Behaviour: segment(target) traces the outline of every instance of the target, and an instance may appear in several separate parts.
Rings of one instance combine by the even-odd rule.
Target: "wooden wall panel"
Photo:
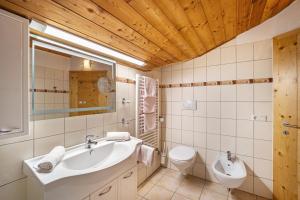
[[[52,0],[55,2],[65,7],[66,7],[91,21],[92,21],[108,30],[109,31],[131,42],[137,46],[167,62],[174,61],[174,57],[169,54],[153,43],[144,37],[139,33],[129,27],[125,24],[97,5],[93,2],[89,0]]]
[[[146,66],[142,67],[122,61],[117,58],[112,58],[117,61],[146,70],[165,65],[194,58],[201,55],[259,24],[263,21],[273,16],[289,5],[293,0],[76,0],[0,0],[0,7],[31,19],[36,19],[74,34],[111,48],[136,58],[145,62]],[[44,35],[43,33],[34,32],[37,34]]]
[[[216,45],[219,45],[223,43],[226,41],[225,30],[222,16],[222,12],[221,5],[219,0],[201,0],[202,5],[204,9],[205,14],[207,18],[212,32],[215,39]]]
[[[130,0],[128,2],[132,8],[133,8],[137,11],[139,11],[142,16],[152,25],[180,49],[189,57],[193,57],[197,55],[198,55],[194,49],[190,46],[184,38],[178,31],[174,25],[172,23],[152,0]]]
[[[295,200],[298,198],[297,193],[297,152],[298,130],[295,128],[288,128],[283,125],[283,121],[293,125],[298,125],[299,117],[298,108],[299,105],[298,92],[300,72],[297,65],[297,33],[280,36],[275,38],[273,44],[273,50],[274,54],[273,59],[273,80],[274,84],[273,119],[273,129],[274,135],[273,139],[274,143],[273,146],[274,149],[273,154],[274,159],[273,166],[273,171],[274,183],[273,187],[274,197],[275,200]],[[283,131],[288,131],[287,135],[283,134]]]
[[[137,12],[128,4],[125,1],[121,0],[92,0],[98,5],[106,10],[133,29],[140,33],[151,41],[156,44],[179,60],[183,60],[188,58],[181,50],[176,47],[165,37],[158,31],[149,23]]]
[[[49,19],[54,19],[54,21],[58,23],[63,24],[68,27],[77,31],[83,33],[99,40],[107,46],[110,46],[118,48],[118,50],[130,55],[134,55],[138,58],[147,61],[156,65],[160,65],[166,63],[148,53],[146,53],[140,48],[112,33],[88,20],[55,3],[53,1],[47,0],[40,1],[40,0],[23,1],[21,0],[9,0],[9,2],[13,3]]]
[[[181,33],[189,44],[197,53],[199,55],[203,54],[206,50],[201,40],[198,36],[197,34],[190,23],[184,11],[177,0],[154,0],[154,1],[164,13],[168,18],[175,26],[177,30]]]
[[[179,2],[184,10],[191,24],[195,30],[207,50],[214,48],[216,45],[215,41],[208,23],[208,21],[206,17],[200,1],[190,0],[179,0]]]
[[[236,36],[237,30],[237,1],[239,0],[220,0],[221,4],[222,13],[225,30],[226,40],[229,40]]]

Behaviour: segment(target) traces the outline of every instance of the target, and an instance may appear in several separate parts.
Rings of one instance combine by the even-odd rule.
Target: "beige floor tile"
[[[136,200],[146,200],[141,196],[137,196]]]
[[[155,184],[162,178],[165,173],[165,171],[162,171],[160,170],[156,172],[148,178],[149,182],[153,182],[151,183]]]
[[[263,197],[257,196],[257,200],[269,200]]]
[[[162,187],[158,186],[154,186],[151,190],[145,197],[147,200],[171,200],[172,197],[174,192],[172,192]]]
[[[167,176],[163,176],[159,181],[159,182],[156,184],[163,187],[171,191],[176,191],[182,181],[182,179],[179,179]]]
[[[138,195],[143,196],[144,196],[153,188],[154,184],[150,182],[146,182],[142,184],[138,189]]]
[[[222,195],[226,195],[226,196],[228,195],[228,191],[226,187],[225,187],[220,184],[208,181],[206,181],[204,187],[204,189],[214,192],[222,194]]]
[[[227,195],[223,195],[219,193],[214,192],[214,191],[207,190],[203,190],[202,194],[201,195],[200,200],[227,200]]]
[[[198,200],[201,194],[203,187],[200,187],[196,185],[186,183],[182,183],[179,187],[176,192],[184,196],[189,198],[190,199],[194,200]]]
[[[184,177],[180,172],[175,170],[170,169],[166,171],[165,175],[168,176],[175,178],[178,178],[183,179]]]
[[[229,192],[228,200],[256,200],[256,195],[251,194],[243,191],[237,190],[231,190],[233,191]]]
[[[175,193],[172,198],[172,200],[190,200],[190,199],[180,194]]]

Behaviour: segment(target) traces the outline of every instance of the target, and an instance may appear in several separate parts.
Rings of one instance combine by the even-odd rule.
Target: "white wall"
[[[162,89],[161,111],[166,120],[161,131],[169,149],[178,145],[185,145],[193,147],[198,153],[197,161],[191,173],[196,176],[213,181],[217,181],[212,173],[211,165],[218,154],[229,150],[234,153],[246,163],[248,171],[248,178],[240,189],[252,193],[266,197],[271,197],[272,183],[272,83],[256,83],[254,84],[243,84],[166,88]],[[272,78],[272,39],[251,43],[235,45],[235,40],[229,42],[221,47],[217,48],[198,58],[186,62],[174,64],[161,68],[162,84],[172,84],[198,82],[204,82],[249,79]],[[183,110],[182,102],[186,100],[192,100],[197,101],[197,111]],[[251,115],[259,116],[257,120],[251,120]],[[174,168],[169,162],[169,167]]]
[[[85,136],[87,134],[92,134],[102,137],[105,131],[128,131],[135,134],[135,85],[126,83],[117,82],[116,88],[117,92],[117,111],[113,113],[61,118],[46,120],[42,120],[30,122],[30,131],[33,136],[33,138],[22,141],[8,143],[6,144],[0,145],[0,156],[1,160],[0,165],[0,200],[26,200],[26,178],[22,171],[22,161],[48,152],[56,145],[62,145],[67,147],[84,142]],[[136,73],[145,74],[141,71],[137,70],[121,65],[117,65],[117,76],[135,80]],[[160,70],[148,73],[149,76],[160,78]],[[123,97],[130,100],[131,104],[122,104],[121,101]],[[120,122],[123,117],[129,122],[129,125],[124,125]]]

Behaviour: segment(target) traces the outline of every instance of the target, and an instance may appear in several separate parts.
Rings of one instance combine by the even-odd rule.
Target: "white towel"
[[[107,132],[107,134],[105,140],[112,141],[126,141],[130,140],[130,133],[128,132]]]
[[[40,172],[44,173],[51,172],[55,167],[62,159],[64,156],[65,152],[65,148],[62,146],[56,146],[46,155],[39,161],[37,163],[35,166],[36,169]]]
[[[156,129],[156,113],[152,113],[148,114],[143,114],[144,122],[144,132],[148,132],[153,130]]]
[[[139,151],[138,161],[143,163],[147,166],[151,166],[153,162],[154,157],[154,153],[155,149],[152,147],[145,145],[141,145],[140,152]]]
[[[145,97],[150,96],[156,96],[156,84],[157,84],[155,79],[149,78],[151,77],[145,77],[145,86],[144,93]]]
[[[157,110],[155,110],[156,101],[156,97],[148,96],[149,97],[145,97],[144,100],[143,109],[143,113],[153,113]]]

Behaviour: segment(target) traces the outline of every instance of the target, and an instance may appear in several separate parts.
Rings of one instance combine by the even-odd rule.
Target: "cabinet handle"
[[[0,128],[0,135],[3,135],[11,133],[14,131],[20,129],[18,128],[8,128],[10,129],[6,128]]]
[[[126,179],[132,176],[133,172],[132,170],[128,175],[124,176],[123,179]]]
[[[100,196],[101,196],[109,192],[110,192],[110,191],[112,188],[112,186],[109,186],[109,187],[97,195]]]

